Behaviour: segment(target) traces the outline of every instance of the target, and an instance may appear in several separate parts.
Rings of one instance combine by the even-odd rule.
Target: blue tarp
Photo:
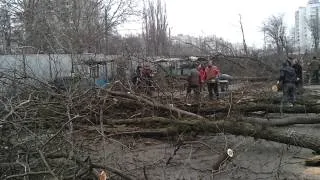
[[[100,88],[107,88],[109,84],[109,82],[105,79],[97,79],[95,82],[96,86]]]

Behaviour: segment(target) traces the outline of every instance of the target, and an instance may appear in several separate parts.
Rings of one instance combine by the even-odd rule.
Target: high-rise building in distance
[[[295,14],[295,25],[294,29],[295,31],[294,36],[294,40],[295,48],[301,52],[302,53],[303,53],[310,50],[315,47],[314,46],[311,30],[311,25],[316,19],[318,24],[317,27],[320,27],[320,25],[319,20],[320,22],[320,4],[319,0],[309,0],[307,5],[305,6],[307,7],[299,7]]]

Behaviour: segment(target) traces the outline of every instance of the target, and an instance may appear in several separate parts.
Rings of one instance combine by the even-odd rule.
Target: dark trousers
[[[313,78],[315,83],[319,83],[319,70],[316,70],[312,71],[312,80]]]
[[[188,85],[187,90],[187,95],[190,95],[191,91],[193,90],[197,98],[198,96],[199,98],[200,92],[200,86],[198,85]]]
[[[294,103],[296,99],[296,88],[295,83],[285,83],[283,86],[283,102],[285,102]]]
[[[205,90],[205,84],[204,83],[200,83],[200,92],[206,91]]]
[[[213,92],[212,92],[214,89],[214,92],[217,98],[218,97],[219,97],[218,87],[218,83],[207,83],[208,87],[209,97],[211,100],[213,97]]]
[[[297,93],[298,94],[302,94],[303,92],[303,82],[301,78],[299,79],[301,80],[297,81],[295,85],[296,85]]]

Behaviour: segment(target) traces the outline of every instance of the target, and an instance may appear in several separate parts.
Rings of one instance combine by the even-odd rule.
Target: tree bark
[[[303,113],[303,114],[308,113],[320,113],[320,106],[317,104],[296,105],[293,107],[283,106],[276,104],[243,104],[241,105],[233,105],[232,111],[237,112],[244,113],[242,114],[247,114],[251,112],[263,111],[267,113],[282,113],[290,113],[294,114]],[[221,107],[222,106],[214,108],[212,107],[207,107],[201,108],[199,109],[195,107],[187,108],[190,112],[199,112],[199,114],[204,115],[211,115],[217,113],[226,113],[228,112],[230,107],[229,106]]]
[[[235,106],[234,110],[237,110],[244,113],[258,111],[265,111],[269,113],[277,113],[281,112],[281,108],[283,113],[320,113],[320,107],[315,105],[296,105],[293,107],[284,106],[272,104],[254,104],[250,105],[247,105]]]
[[[146,123],[156,123],[163,122],[163,124],[167,124],[166,127],[170,126],[167,131],[160,131],[166,134],[170,134],[172,135],[182,133],[191,132],[206,133],[204,132],[213,133],[220,133],[222,132],[231,134],[236,135],[248,136],[260,139],[264,139],[266,140],[273,141],[290,145],[298,146],[314,150],[314,151],[319,152],[320,150],[320,138],[311,136],[307,134],[301,134],[293,131],[289,133],[287,128],[279,128],[260,126],[254,125],[246,122],[236,121],[218,121],[214,122],[206,120],[198,121],[200,120],[193,120],[185,121],[177,120],[171,121],[167,119],[162,119],[158,118],[154,119],[151,118],[143,120],[139,118],[135,124],[145,126]],[[135,120],[128,120],[128,123],[130,124]],[[121,123],[125,123],[124,119]],[[144,134],[140,132],[139,135]],[[149,132],[145,134],[150,135]]]
[[[320,166],[320,156],[318,155],[319,156],[315,156],[311,158],[309,158],[305,160],[305,164],[308,166]]]
[[[304,117],[298,116],[281,118],[273,119],[269,119],[253,117],[244,117],[242,120],[245,122],[247,122],[255,124],[255,123],[258,124],[272,126],[285,126],[297,124],[319,124],[320,122],[320,116],[318,115],[310,116],[304,115]]]
[[[230,110],[233,112],[238,112],[244,114],[248,114],[254,112],[262,111],[266,113],[286,113],[297,114],[302,113],[300,114],[311,113],[320,113],[320,107],[317,103],[317,105],[313,104],[307,105],[296,105],[293,107],[283,106],[276,104],[256,104],[252,103],[254,104],[249,104],[233,105],[232,109]],[[207,115],[211,115],[219,113],[228,113],[230,108],[230,106],[221,106],[217,105],[216,107],[203,107],[199,108],[198,106],[194,105],[195,106],[188,107],[184,107],[182,108],[190,112],[201,114],[203,116]]]

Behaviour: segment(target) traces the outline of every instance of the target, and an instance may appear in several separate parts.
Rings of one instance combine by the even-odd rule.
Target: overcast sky
[[[241,32],[239,22],[239,14],[241,14],[247,43],[249,46],[254,45],[258,47],[261,47],[263,43],[263,34],[260,30],[263,22],[271,15],[284,14],[286,23],[291,28],[294,24],[294,12],[301,6],[306,6],[308,0],[165,0],[166,3],[169,26],[172,30],[172,34],[187,34],[197,36],[202,36],[215,34],[216,35],[234,43],[242,42]],[[141,32],[141,25],[136,24],[134,25],[125,25],[120,28],[137,29],[138,32]]]

